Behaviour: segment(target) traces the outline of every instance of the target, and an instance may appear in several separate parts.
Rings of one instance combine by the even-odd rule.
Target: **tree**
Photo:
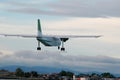
[[[73,77],[74,73],[68,71],[67,74],[68,75],[66,76]]]
[[[29,72],[25,72],[24,75],[24,77],[28,77],[26,78],[31,77],[31,73]]]
[[[73,77],[73,74],[75,74],[69,71],[64,71],[64,70],[59,73],[60,76],[64,76]]]
[[[102,73],[101,76],[107,78],[114,78],[115,76],[108,72],[104,73]]]
[[[92,77],[100,77],[100,75],[96,73],[92,73],[91,76]]]
[[[31,76],[34,77],[38,77],[38,73],[35,71],[31,71]]]
[[[101,80],[101,76],[100,75],[96,73],[92,73],[91,76],[91,80]]]
[[[59,76],[66,76],[67,72],[66,74],[66,71],[62,70],[59,74],[61,75]]]
[[[15,74],[17,77],[23,77],[24,75],[24,73],[22,69],[21,68],[17,68]]]

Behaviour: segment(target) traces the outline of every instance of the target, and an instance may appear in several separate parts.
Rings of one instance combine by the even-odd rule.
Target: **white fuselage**
[[[46,46],[60,46],[61,45],[61,41],[60,38],[52,37],[37,37],[38,42],[39,41]]]

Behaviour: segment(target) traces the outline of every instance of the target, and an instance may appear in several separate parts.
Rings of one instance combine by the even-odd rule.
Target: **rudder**
[[[40,19],[38,19],[38,35],[42,35],[42,31],[41,26]]]

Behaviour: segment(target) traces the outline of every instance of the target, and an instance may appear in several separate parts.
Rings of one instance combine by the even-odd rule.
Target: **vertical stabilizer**
[[[41,26],[40,19],[38,19],[38,36],[41,36],[42,35],[42,31]]]

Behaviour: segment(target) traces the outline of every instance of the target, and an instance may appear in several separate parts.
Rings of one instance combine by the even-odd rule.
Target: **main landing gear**
[[[38,40],[38,45],[37,50],[41,50],[40,43]]]
[[[58,51],[60,48],[60,46],[58,46]]]
[[[61,49],[59,45],[58,47],[58,50],[65,51],[64,44],[64,42],[62,42],[62,46]]]
[[[65,51],[64,45],[64,41],[62,39],[62,44],[61,51]]]
[[[70,38],[60,38],[61,42],[61,49],[59,45],[58,47],[58,51],[60,48],[61,51],[65,51],[64,45],[64,41],[65,42]],[[38,41],[38,45],[37,50],[41,50],[40,43],[40,41]]]
[[[65,42],[70,38],[61,38],[62,47],[61,47],[61,51],[65,51],[64,45],[64,41]],[[58,47],[59,48],[60,50],[60,47]]]

